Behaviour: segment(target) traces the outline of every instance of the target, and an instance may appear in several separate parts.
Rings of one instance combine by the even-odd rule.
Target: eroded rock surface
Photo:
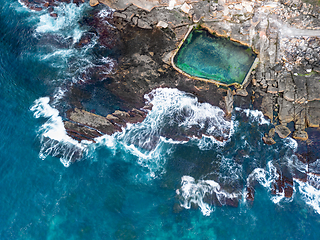
[[[110,92],[123,101],[125,106],[120,110],[129,111],[134,108],[141,109],[144,105],[144,95],[156,87],[173,87],[195,94],[201,102],[207,102],[220,107],[230,114],[234,105],[239,106],[248,106],[252,104],[256,108],[262,111],[274,124],[279,125],[277,132],[281,138],[290,136],[290,130],[285,128],[288,123],[294,122],[293,137],[302,140],[307,139],[308,135],[304,130],[308,127],[319,127],[320,119],[320,40],[319,7],[299,1],[276,2],[256,1],[251,2],[247,1],[235,2],[222,0],[216,1],[113,1],[106,0],[100,2],[117,9],[114,13],[102,20],[100,14],[93,14],[91,18],[85,20],[97,31],[86,35],[79,41],[78,46],[83,47],[96,37],[101,45],[111,49],[117,46],[119,56],[114,64],[112,72],[104,71],[103,66],[90,69],[83,79],[95,88],[101,89],[101,84],[96,85],[96,81],[102,82],[105,90]],[[249,87],[231,91],[233,95],[240,96],[234,98],[224,89],[211,83],[191,79],[175,71],[171,65],[171,57],[190,27],[196,23],[212,32],[232,39],[247,45],[258,53],[259,63],[249,77]],[[70,91],[68,97],[73,108],[91,111],[81,104],[82,96]],[[270,144],[274,142],[273,137],[266,135],[264,140]],[[74,121],[80,124],[90,126],[79,121]],[[104,132],[112,133],[115,129]],[[92,1],[92,6],[98,3]],[[105,25],[106,19],[110,23]],[[72,89],[77,89],[76,84]]]
[[[175,5],[168,8],[168,2],[154,1],[148,3],[154,6],[146,11],[138,1],[131,1],[134,5],[119,6],[112,1],[103,2],[117,9],[114,16],[129,24],[144,29],[152,29],[161,28],[171,40],[170,45],[163,48],[163,61],[168,63],[173,50],[185,35],[190,25],[198,23],[210,31],[248,45],[254,49],[259,55],[259,64],[251,76],[254,93],[248,93],[254,97],[257,92],[259,97],[264,96],[259,107],[271,120],[283,124],[293,121],[298,132],[304,131],[306,127],[319,126],[320,118],[317,113],[320,109],[320,72],[320,35],[319,6],[299,1],[289,1],[271,2],[261,1],[257,2],[242,1],[238,2],[219,0],[218,2],[210,1],[188,1],[182,2],[176,1]],[[155,72],[149,69],[149,76],[156,76]],[[235,94],[243,95],[244,90],[239,90]],[[152,61],[150,61],[152,70]]]

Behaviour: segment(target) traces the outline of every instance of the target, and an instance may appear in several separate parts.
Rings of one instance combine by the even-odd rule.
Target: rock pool
[[[223,37],[216,36],[203,29],[193,29],[189,34],[177,52],[173,59],[173,64],[180,70],[190,76],[203,79],[217,81],[223,84],[223,85],[242,84],[247,74],[250,70],[255,60],[257,55],[253,52],[251,48]]]

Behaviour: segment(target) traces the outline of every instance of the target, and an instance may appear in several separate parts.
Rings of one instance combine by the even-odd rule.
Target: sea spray
[[[96,143],[89,143],[85,141],[79,143],[68,136],[64,128],[62,119],[57,109],[51,106],[49,97],[41,98],[35,101],[34,105],[30,108],[36,118],[48,118],[39,130],[41,142],[40,158],[44,159],[49,155],[59,157],[61,162],[66,166],[78,159],[91,155],[100,147],[105,147],[116,153],[132,156],[124,161],[133,161],[143,169],[147,181],[164,176],[167,162],[177,146],[188,144],[203,151],[216,151],[221,157],[215,160],[220,162],[220,168],[215,172],[203,172],[201,177],[197,180],[191,176],[184,175],[181,179],[181,187],[177,191],[182,207],[189,209],[192,203],[198,205],[203,215],[208,216],[214,211],[214,204],[208,200],[210,195],[215,195],[220,205],[225,205],[228,198],[237,201],[247,195],[246,189],[239,188],[230,193],[223,189],[224,186],[232,186],[237,182],[245,182],[246,186],[256,186],[255,182],[261,185],[270,193],[275,182],[280,177],[274,164],[288,166],[291,172],[295,169],[304,172],[308,172],[308,166],[299,161],[296,155],[297,143],[294,139],[288,138],[279,140],[282,145],[275,147],[273,151],[282,151],[282,156],[280,160],[267,160],[266,165],[251,156],[255,151],[252,144],[249,140],[240,136],[242,142],[241,147],[247,153],[241,157],[247,161],[253,161],[257,165],[247,177],[242,165],[236,162],[234,156],[239,149],[228,150],[233,138],[239,136],[239,119],[229,121],[225,120],[221,109],[205,104],[199,103],[195,97],[175,89],[159,88],[146,95],[147,104],[154,105],[143,122],[135,124],[129,124],[119,132],[110,136],[106,135],[96,139]],[[319,181],[317,176],[308,173],[307,183],[295,178],[293,186],[294,191],[291,198],[286,198],[283,190],[269,197],[274,204],[286,204],[298,196],[319,213],[320,206],[318,185]],[[186,140],[179,140],[167,137],[166,132],[178,129],[187,129],[198,124],[203,134],[201,138],[190,137]],[[238,108],[235,113],[244,112],[248,118],[252,117],[251,123],[257,123],[262,125],[269,124],[259,112],[250,110],[242,110]],[[223,142],[215,140],[213,136],[207,136],[208,132],[218,134],[226,134],[230,139]],[[59,88],[53,102],[58,104],[65,92]],[[262,148],[271,148],[263,144],[260,138]],[[317,162],[310,166],[317,167]]]
[[[176,89],[164,88],[158,88],[145,96],[147,102],[153,105],[153,118],[156,119],[159,126],[157,131],[161,132],[160,135],[165,131],[164,127],[169,127],[169,132],[178,129],[177,134],[181,133],[187,136],[189,130],[191,137],[194,129],[197,136],[208,135],[216,137],[220,137],[224,139],[228,139],[232,127],[232,123],[224,118],[224,112],[219,108],[208,103],[199,103],[197,98],[190,94],[185,93]]]
[[[115,66],[116,61],[108,56],[97,57],[94,52],[97,48],[101,48],[98,40],[99,37],[97,33],[90,31],[90,26],[80,23],[86,13],[92,10],[88,3],[83,3],[78,6],[75,4],[60,3],[54,8],[58,18],[51,17],[49,12],[43,10],[29,17],[37,22],[34,31],[34,36],[39,42],[37,52],[33,55],[42,62],[46,63],[54,68],[61,70],[58,79],[54,81],[63,82],[69,82],[74,83],[91,81],[93,77],[93,73],[99,69],[99,74],[103,80],[110,74]],[[113,10],[107,7],[105,7],[97,14],[105,24],[111,26],[108,22],[112,16]],[[80,39],[85,38],[84,45]],[[102,40],[107,42],[108,38]]]
[[[68,167],[71,163],[78,159],[81,159],[83,154],[86,150],[86,142],[80,143],[68,136],[64,127],[63,121],[60,115],[58,110],[50,106],[50,97],[43,97],[36,100],[33,106],[29,109],[34,113],[34,117],[37,118],[43,117],[48,119],[40,128],[39,130],[41,142],[41,147],[39,155],[40,159],[45,159],[48,155],[59,157],[64,166]]]
[[[296,184],[297,183],[299,191],[300,196],[303,201],[314,209],[314,211],[320,214],[320,189],[313,186],[312,185],[315,185],[320,186],[320,177],[312,174],[308,174],[308,181],[306,182],[301,181],[297,179],[295,179]],[[312,181],[314,183],[311,185],[312,184],[308,183]]]
[[[58,15],[57,18],[51,17],[49,12],[45,11],[40,11],[39,21],[37,25],[35,30],[35,34],[55,33],[63,36],[66,38],[72,37],[74,43],[78,41],[81,37],[83,31],[81,31],[78,22],[82,16],[85,9],[88,8],[88,4],[81,4],[79,7],[75,4],[71,4],[61,3],[55,7],[55,11]]]
[[[214,207],[208,203],[204,201],[205,196],[214,194],[221,205],[226,205],[226,198],[233,199],[237,199],[239,196],[239,194],[233,193],[228,193],[221,189],[220,185],[216,182],[212,180],[200,180],[196,181],[193,177],[189,176],[183,176],[181,179],[181,188],[175,191],[181,200],[181,206],[187,209],[190,209],[192,204],[196,204],[200,209],[204,216],[208,216],[214,211]]]
[[[266,118],[261,111],[257,110],[248,109],[244,109],[237,107],[234,109],[241,114],[241,113],[245,113],[245,115],[249,118],[251,122],[258,122],[260,125],[265,124],[270,124],[270,120],[266,119]]]

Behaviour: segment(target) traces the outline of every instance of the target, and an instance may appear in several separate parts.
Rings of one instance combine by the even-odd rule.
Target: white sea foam
[[[145,96],[147,103],[153,105],[152,109],[142,123],[134,124],[128,124],[127,127],[122,129],[122,132],[116,133],[111,138],[103,136],[95,140],[101,144],[108,145],[116,149],[122,149],[137,157],[137,163],[145,168],[149,169],[149,177],[154,178],[165,171],[166,158],[171,151],[173,145],[178,144],[185,144],[187,140],[181,141],[169,138],[165,135],[184,129],[188,129],[194,126],[199,126],[206,134],[210,133],[219,134],[227,138],[229,136],[232,125],[233,124],[223,119],[224,114],[222,110],[217,107],[206,104],[199,103],[195,97],[175,89],[164,88],[160,88],[153,91]],[[209,139],[213,142],[220,143],[210,136],[205,136],[202,138]]]
[[[159,88],[144,96],[146,97],[147,102],[153,104],[153,109],[149,115],[151,120],[156,124],[152,124],[154,128],[159,132],[160,128],[166,125],[167,126],[182,128],[187,130],[196,127],[204,134],[208,135],[221,136],[226,139],[228,138],[232,127],[232,123],[224,119],[224,112],[219,108],[206,103],[199,103],[197,98],[176,89],[166,88]]]
[[[226,198],[238,198],[240,194],[233,193],[231,194],[223,191],[218,183],[212,180],[200,180],[196,181],[193,177],[189,176],[183,176],[181,179],[181,188],[175,192],[181,197],[181,206],[187,209],[191,209],[191,204],[195,204],[198,205],[203,215],[208,216],[214,211],[214,207],[203,201],[205,194],[215,194],[220,204],[225,205]]]
[[[71,49],[57,49],[57,50],[50,53],[49,54],[41,55],[40,59],[43,60],[45,60],[55,58],[61,58],[65,59],[70,56],[73,52],[75,50]]]
[[[71,162],[75,160],[74,158],[76,154],[80,156],[86,149],[86,143],[79,143],[73,139],[68,136],[64,127],[63,121],[61,117],[58,110],[50,106],[50,97],[43,97],[36,100],[33,106],[29,109],[34,112],[34,117],[37,118],[44,117],[49,119],[40,127],[39,132],[41,135],[41,144],[42,144],[39,156],[41,159],[45,159],[48,155],[55,156],[59,156],[62,163],[67,167],[69,166]]]
[[[106,7],[106,8],[103,9],[99,11],[98,15],[100,18],[107,19],[111,19],[113,16],[113,14],[115,10],[111,8]]]
[[[230,129],[233,124],[223,118],[224,114],[220,108],[204,103],[199,103],[196,98],[189,95],[176,89],[163,88],[159,88],[146,95],[147,103],[154,106],[142,123],[136,124],[129,124],[120,135],[119,133],[116,138],[124,142],[129,146],[132,144],[142,149],[154,149],[159,143],[171,141],[183,144],[187,141],[180,141],[166,137],[172,132],[184,132],[193,127],[196,126],[206,134],[217,134],[226,138],[229,137]]]
[[[276,168],[273,164],[271,160],[267,163],[267,167],[266,169],[258,168],[254,169],[252,173],[248,176],[247,181],[247,186],[251,186],[249,185],[254,181],[256,181],[265,188],[269,191],[271,191],[272,187],[272,185],[280,176]],[[293,185],[293,191],[294,189],[293,195],[290,199],[285,197],[285,192],[279,192],[275,195],[270,197],[270,199],[273,203],[277,204],[283,202],[289,202],[293,200],[295,192],[295,189]]]
[[[101,60],[103,63],[108,65],[110,67],[106,69],[101,73],[105,74],[108,74],[112,73],[113,70],[115,66],[116,62],[114,59],[107,57],[103,57]]]
[[[293,152],[297,152],[296,151],[298,147],[298,144],[296,140],[290,137],[286,137],[288,138],[283,139],[283,143],[284,142],[286,146],[293,150]]]
[[[98,16],[99,17],[103,20],[104,23],[112,27],[113,28],[117,28],[115,27],[111,24],[110,25],[109,20],[113,18],[113,14],[115,10],[107,7],[99,11]]]
[[[22,6],[24,10],[33,11],[31,12],[36,12],[38,11],[32,10],[29,8],[28,8],[26,4],[20,0],[18,0],[18,2],[20,5],[21,6]],[[20,11],[22,10],[18,7],[14,8],[19,11]]]
[[[242,179],[242,172],[243,168],[241,164],[236,163],[233,158],[229,158],[222,156],[220,164],[220,172],[224,173],[222,174],[220,174],[219,177],[219,183],[224,184],[228,184],[238,180]]]
[[[295,181],[298,185],[299,192],[301,195],[302,200],[307,204],[311,206],[319,215],[320,213],[320,190],[309,184],[310,178],[312,178],[312,181],[316,181],[318,182],[318,186],[320,186],[320,177],[310,174],[308,174],[308,180],[307,182],[303,182],[297,179],[294,179]]]
[[[265,124],[270,124],[270,120],[265,117],[261,111],[257,110],[244,109],[237,107],[236,106],[235,110],[240,112],[244,112],[249,119],[253,122],[255,121],[259,123],[260,125]]]
[[[255,168],[249,175],[247,179],[247,183],[250,185],[251,182],[256,181],[261,185],[269,190],[271,190],[271,186],[272,182],[278,178],[279,176],[276,169],[270,160],[267,165],[267,169],[259,168]]]
[[[59,6],[55,7],[55,11],[59,16],[56,18],[51,17],[49,12],[44,12],[40,15],[38,23],[36,29],[35,29],[37,33],[57,33],[62,34],[66,37],[72,37],[75,44],[81,37],[83,32],[80,28],[77,22],[80,18],[84,10],[87,6],[87,4],[82,4],[78,7],[76,4],[72,4],[60,3]]]
[[[179,136],[179,132],[184,132],[191,128],[196,126],[206,134],[213,134],[227,138],[229,135],[232,124],[224,119],[224,112],[219,108],[206,103],[199,103],[197,98],[176,89],[164,88],[159,88],[144,96],[148,104],[152,104],[152,109],[142,123],[130,125],[121,134],[117,134],[117,140],[122,142],[126,145],[126,149],[139,158],[139,164],[150,169],[151,174],[157,171],[162,171],[166,160],[165,155],[170,152],[169,144],[165,143],[186,144],[186,140],[180,141],[166,137],[175,131]]]

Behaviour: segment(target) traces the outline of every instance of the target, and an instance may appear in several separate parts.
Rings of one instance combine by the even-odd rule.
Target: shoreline
[[[320,21],[310,20],[307,16],[320,16],[320,8],[316,5],[307,4],[300,1],[294,4],[290,1],[286,2],[228,2],[221,0],[217,2],[191,1],[171,1],[159,5],[156,1],[149,1],[148,9],[145,0],[134,0],[121,3],[110,0],[105,0],[101,2],[115,8],[112,16],[108,18],[111,24],[108,28],[100,22],[99,16],[93,16],[90,25],[97,35],[100,42],[110,48],[116,46],[119,55],[112,73],[101,74],[98,69],[91,71],[103,82],[102,86],[93,80],[89,83],[92,89],[99,88],[104,88],[123,101],[125,108],[120,110],[126,113],[127,119],[122,121],[130,123],[130,111],[137,109],[143,110],[144,104],[144,95],[159,87],[168,87],[191,93],[198,98],[200,102],[207,102],[224,110],[227,116],[231,113],[234,106],[251,106],[255,109],[262,111],[265,116],[269,118],[276,128],[271,132],[266,134],[265,138],[267,143],[273,143],[273,131],[281,137],[291,136],[299,140],[308,140],[308,135],[305,129],[309,127],[320,128],[320,39],[316,36],[320,28]],[[209,31],[250,47],[258,54],[259,63],[245,79],[243,88],[237,89],[232,87],[229,91],[213,82],[200,81],[177,71],[172,61],[174,54],[179,48],[190,29],[195,24],[200,25]],[[69,133],[87,132],[95,123],[83,124],[81,118],[76,121],[69,116],[86,112],[81,103],[83,97],[76,92],[85,91],[82,86],[75,84],[71,88],[64,100],[72,107],[64,114],[67,119],[66,123]],[[41,5],[24,1],[25,5],[30,8],[48,8],[49,13],[52,9],[53,3]],[[78,45],[82,47],[89,43],[94,34],[87,34],[80,39]],[[99,132],[113,133],[126,123],[116,126],[106,118],[105,125],[115,126],[108,130]],[[289,36],[290,29],[299,29],[298,36]],[[87,112],[87,116],[98,119],[103,116]],[[294,130],[292,134],[287,125],[294,122]],[[92,6],[100,2],[89,1]],[[82,4],[79,0],[74,4]],[[111,40],[112,44],[103,39]],[[302,37],[305,32],[308,36]],[[312,30],[315,34],[312,38]]]

